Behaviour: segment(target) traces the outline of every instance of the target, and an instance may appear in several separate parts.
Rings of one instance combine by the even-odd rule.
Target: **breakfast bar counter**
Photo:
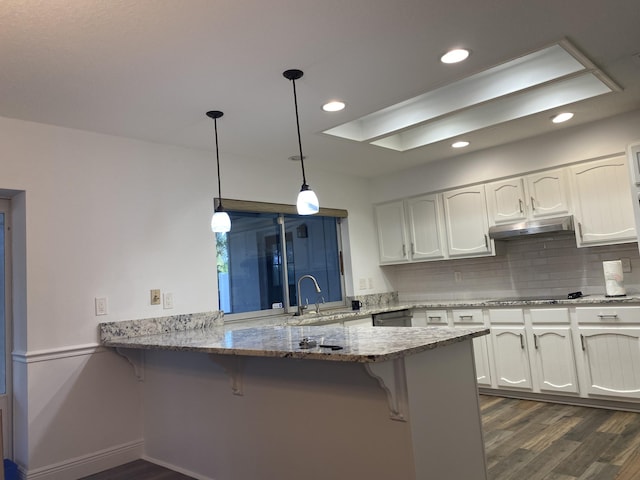
[[[489,333],[485,328],[452,329],[444,327],[405,328],[397,327],[277,326],[240,329],[223,326],[216,314],[100,324],[101,343],[129,359],[143,385],[145,408],[145,451],[148,458],[177,467],[197,478],[227,480],[320,478],[351,479],[445,480],[450,479],[487,480],[471,339]]]

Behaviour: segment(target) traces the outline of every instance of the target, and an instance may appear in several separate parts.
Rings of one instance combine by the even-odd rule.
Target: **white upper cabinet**
[[[443,241],[444,229],[443,227],[439,195],[431,194],[408,199],[406,202],[408,217],[408,222],[410,245],[410,256],[412,260],[435,259],[440,259],[444,258]]]
[[[404,201],[401,200],[377,205],[375,207],[376,224],[377,228],[379,247],[379,258],[381,264],[408,262],[409,259],[407,247],[407,232],[405,218]]]
[[[567,189],[566,171],[563,169],[556,169],[528,175],[525,178],[531,218],[539,218],[565,214],[569,213],[569,207]]]
[[[434,259],[441,259],[445,257],[443,245],[444,228],[443,226],[440,199],[437,194],[430,194],[412,198],[376,205],[375,210],[379,243],[380,264],[389,264]]]
[[[637,240],[631,198],[630,183],[624,155],[618,157],[590,162],[570,167],[577,241],[578,246],[600,245],[632,242]]]
[[[450,257],[481,256],[494,254],[493,243],[488,236],[488,220],[484,184],[448,191],[442,194],[445,216],[445,222],[447,238],[447,249]]]
[[[519,220],[541,218],[569,213],[569,207],[567,199],[566,174],[564,169],[556,169],[528,175],[524,177],[516,177],[490,183],[486,185],[488,211],[492,224],[510,223]]]

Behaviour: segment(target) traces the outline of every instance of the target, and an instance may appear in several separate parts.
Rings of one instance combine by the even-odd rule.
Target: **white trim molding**
[[[73,478],[78,478],[91,475],[117,466],[142,458],[144,450],[144,440],[140,439],[107,449],[54,464],[26,471],[21,468],[20,475],[23,480],[67,480]]]
[[[14,362],[26,364],[54,360],[71,357],[89,355],[96,353],[101,353],[108,350],[96,343],[94,344],[76,345],[56,348],[30,351],[16,351],[12,352],[12,357]]]

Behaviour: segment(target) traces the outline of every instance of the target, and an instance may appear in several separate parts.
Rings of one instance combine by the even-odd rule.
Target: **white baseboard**
[[[214,478],[205,476],[171,464],[157,459],[149,456],[143,455],[143,459],[155,464],[175,471],[182,474],[192,477],[197,480],[215,480]]]
[[[20,478],[26,480],[66,480],[75,479],[90,475],[139,459],[143,457],[144,447],[144,440],[140,440],[131,442],[58,463],[26,471],[20,471]]]

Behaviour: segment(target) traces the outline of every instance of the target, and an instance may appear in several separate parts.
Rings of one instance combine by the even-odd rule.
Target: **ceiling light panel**
[[[325,131],[324,133],[361,142],[365,142],[399,151],[404,151],[440,141],[480,129],[621,89],[567,41],[563,41],[510,61],[371,114]]]
[[[592,73],[585,74],[555,83],[544,85],[534,90],[527,90],[523,92],[485,103],[474,108],[461,111],[417,127],[370,142],[375,145],[399,151],[404,151],[460,136],[490,126],[531,115],[596,96],[611,92],[612,88]]]
[[[560,44],[556,44],[539,51],[529,54],[421,95],[353,121],[325,131],[325,133],[358,141],[368,141],[436,118],[447,114],[558,79],[565,76],[586,70],[587,66],[578,60]]]

